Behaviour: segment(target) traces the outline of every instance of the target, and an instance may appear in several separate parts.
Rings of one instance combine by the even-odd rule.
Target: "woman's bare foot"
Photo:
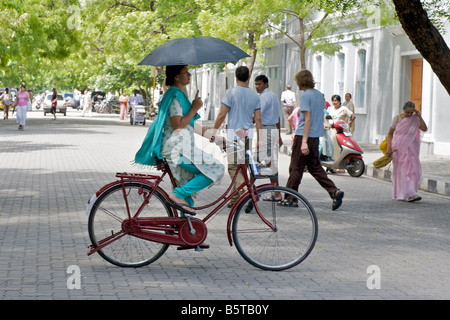
[[[189,204],[185,200],[178,197],[172,193],[170,194],[169,195],[169,199],[174,203],[180,206],[182,206],[184,210],[190,212],[195,213],[195,210],[191,208]]]

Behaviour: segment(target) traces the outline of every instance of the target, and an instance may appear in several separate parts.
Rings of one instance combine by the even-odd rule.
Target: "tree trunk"
[[[428,18],[427,12],[424,10],[420,0],[393,0],[397,14],[404,30],[414,45],[421,54],[428,62],[439,79],[450,95],[450,50],[442,36],[436,28],[432,24]]]
[[[301,18],[299,18],[300,32],[300,39],[299,43],[300,55],[301,68],[302,70],[306,69],[306,56],[305,33],[304,20]]]
[[[254,64],[256,60],[257,52],[256,42],[254,38],[255,38],[255,33],[253,32],[252,31],[249,35],[248,44],[251,50],[252,50],[252,54],[251,57],[249,57],[246,64],[249,69],[249,71],[250,77],[251,77],[253,70]]]

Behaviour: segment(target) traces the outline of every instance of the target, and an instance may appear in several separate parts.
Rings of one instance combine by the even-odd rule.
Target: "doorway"
[[[411,62],[411,98],[410,96],[411,101],[415,103],[417,109],[421,112],[422,111],[421,106],[422,108],[422,90],[423,68],[423,59],[412,59]]]

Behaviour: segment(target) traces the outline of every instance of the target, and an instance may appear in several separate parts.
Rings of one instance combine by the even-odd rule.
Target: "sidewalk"
[[[450,196],[450,156],[428,155],[421,155],[420,159],[422,167],[422,182],[420,188],[421,190],[446,196]],[[391,182],[392,167],[392,163],[385,167],[380,169],[373,168],[373,162],[382,156],[381,152],[378,146],[379,145],[359,143],[364,152],[363,157],[366,167],[365,175],[375,178]],[[281,152],[290,155],[291,153],[291,136],[287,136],[284,129],[282,129],[282,136],[284,145],[281,148]]]

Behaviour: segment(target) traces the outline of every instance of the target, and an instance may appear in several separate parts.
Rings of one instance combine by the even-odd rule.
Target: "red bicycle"
[[[207,236],[207,222],[241,190],[247,187],[247,192],[243,194],[230,210],[227,225],[227,234],[230,245],[234,243],[241,256],[251,264],[264,270],[281,271],[295,266],[302,262],[312,251],[318,235],[318,224],[316,215],[312,207],[304,197],[292,189],[270,184],[256,186],[250,182],[247,167],[255,178],[262,178],[250,158],[250,165],[240,164],[227,190],[212,203],[194,208],[196,211],[214,207],[206,217],[201,219],[185,214],[181,214],[171,206],[168,195],[160,185],[166,176],[170,177],[171,184],[175,187],[175,181],[167,163],[163,160],[158,161],[156,166],[158,170],[162,171],[162,175],[117,173],[117,180],[104,186],[89,200],[86,212],[89,216],[88,227],[91,244],[88,256],[96,252],[109,262],[120,267],[139,267],[147,265],[159,259],[172,244],[181,248],[194,248],[200,250],[199,245],[203,243]],[[288,208],[274,200],[275,194],[292,199]],[[245,181],[236,190],[231,191],[239,171],[243,174]]]

